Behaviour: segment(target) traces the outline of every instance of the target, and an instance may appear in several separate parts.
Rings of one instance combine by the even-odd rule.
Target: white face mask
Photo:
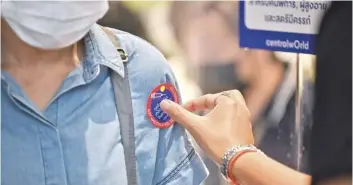
[[[18,1],[14,0],[12,1],[2,1],[1,6],[1,15],[7,22],[12,29],[17,35],[21,39],[28,44],[34,47],[44,49],[58,49],[66,47],[82,39],[94,23],[104,16],[107,11],[109,6],[107,0],[93,1]]]

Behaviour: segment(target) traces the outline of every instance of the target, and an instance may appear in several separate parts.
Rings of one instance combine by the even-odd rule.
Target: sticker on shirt
[[[154,88],[150,94],[148,98],[147,105],[147,116],[151,121],[153,125],[159,128],[167,128],[171,126],[174,122],[168,115],[168,114],[163,111],[160,107],[160,102],[165,99],[168,99],[174,102],[179,103],[178,96],[176,89],[173,85],[169,84],[160,84],[160,85]]]

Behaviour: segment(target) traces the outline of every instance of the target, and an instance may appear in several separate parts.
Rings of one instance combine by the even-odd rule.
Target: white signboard
[[[240,1],[240,46],[242,47],[266,49],[270,50],[291,52],[304,53],[313,53],[313,47],[314,37],[317,33],[324,13],[329,7],[331,1],[267,1],[260,0],[256,1]]]

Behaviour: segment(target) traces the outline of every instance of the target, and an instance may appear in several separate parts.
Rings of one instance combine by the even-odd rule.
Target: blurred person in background
[[[238,17],[238,2],[174,2],[172,8],[171,18],[174,25],[175,34],[179,41],[181,48],[191,63],[195,63],[200,66],[200,86],[204,93],[214,93],[222,91],[226,89],[238,89],[244,94],[245,100],[250,111],[253,125],[253,129],[255,137],[255,144],[268,155],[272,158],[286,165],[295,169],[297,168],[297,157],[302,158],[301,171],[305,172],[308,170],[306,165],[307,153],[303,151],[303,156],[297,156],[296,145],[298,138],[295,131],[295,116],[296,70],[295,65],[286,61],[282,61],[274,53],[270,51],[251,49],[243,49],[239,48]],[[302,106],[301,119],[305,145],[301,148],[305,150],[307,148],[308,132],[310,128],[312,120],[313,83],[308,80],[304,80],[302,99],[303,104]]]
[[[219,15],[214,13],[210,16],[207,6],[213,2],[191,1],[176,1],[171,4],[170,18],[175,37],[179,44],[181,51],[192,74],[200,88],[201,92],[205,94],[210,93],[216,93],[222,91],[237,88],[240,84],[238,82],[234,72],[234,66],[233,59],[235,56],[234,49],[238,44],[229,39],[235,36],[228,27],[228,26]],[[220,176],[218,168],[209,158],[205,157],[204,160],[210,172],[209,176],[205,182],[205,185],[212,185],[219,184],[224,179]]]
[[[233,59],[235,55],[234,49],[237,45],[237,43],[230,39],[234,34],[223,20],[223,16],[217,13],[209,11],[209,6],[213,2],[187,1],[172,2],[170,18],[174,34],[187,61],[191,71],[195,74],[199,85],[203,93],[213,93],[236,88],[240,85],[235,76]]]
[[[140,184],[146,185],[167,184],[176,184],[199,185],[208,175],[201,159],[195,151],[184,129],[178,125],[172,125],[164,129],[157,128],[148,117],[146,107],[150,94],[154,88],[165,83],[171,84],[178,92],[178,87],[173,73],[162,54],[153,46],[139,37],[118,30],[100,26],[96,22],[109,10],[108,1],[13,1],[1,2],[1,148],[1,173],[3,185],[114,185],[134,185],[135,180]],[[136,146],[129,155],[125,155],[126,148],[123,144],[126,138],[121,125],[130,125],[134,130],[130,139]],[[125,103],[116,103],[117,95],[126,96]],[[115,83],[113,79],[120,79],[126,86]],[[130,161],[131,166],[126,165],[127,160],[135,157],[137,161]],[[176,93],[174,99],[180,98],[180,94]],[[121,109],[125,114],[116,114]],[[127,173],[134,181],[128,180]],[[124,88],[116,89],[119,85]],[[131,109],[125,108],[130,105]]]
[[[138,14],[132,12],[129,8],[124,5],[122,1],[109,1],[109,9],[107,13],[103,18],[98,21],[98,24],[109,27],[122,30],[137,36],[145,40],[148,40],[146,31]]]

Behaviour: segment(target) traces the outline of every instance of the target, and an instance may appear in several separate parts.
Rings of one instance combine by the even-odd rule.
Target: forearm
[[[279,163],[268,157],[256,152],[252,153],[247,153],[238,158],[235,163],[232,171],[237,180],[240,184],[249,185],[272,185],[276,184],[295,185],[310,185],[311,181],[311,177],[305,174],[298,172]]]

